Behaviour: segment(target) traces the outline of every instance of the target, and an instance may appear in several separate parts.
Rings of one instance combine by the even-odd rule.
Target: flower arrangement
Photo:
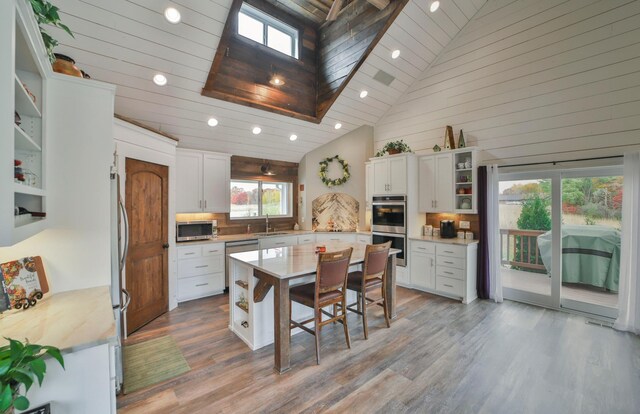
[[[347,162],[339,157],[337,154],[333,157],[326,158],[319,163],[320,167],[319,176],[323,183],[328,187],[332,187],[341,185],[345,183],[349,180],[350,176],[349,166]],[[341,178],[331,179],[327,177],[327,173],[329,164],[335,160],[342,166],[343,173]]]
[[[376,157],[380,157],[385,155],[385,153],[391,154],[395,154],[408,152],[412,152],[411,148],[402,140],[397,141],[393,141],[389,142],[381,149],[375,154]]]

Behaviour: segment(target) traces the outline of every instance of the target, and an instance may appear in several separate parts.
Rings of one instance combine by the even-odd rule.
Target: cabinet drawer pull
[[[426,248],[424,247],[417,247],[417,249],[422,250],[426,250]]]
[[[451,272],[446,271],[442,272],[450,275],[453,275],[455,273]]]
[[[444,284],[445,287],[453,288],[453,286],[448,284]]]
[[[444,263],[449,264],[455,264],[453,262],[447,261],[443,261]]]
[[[208,252],[210,253],[214,253],[220,251],[218,250],[209,250]]]
[[[194,286],[198,287],[205,286],[209,284],[210,283],[200,283],[202,284],[197,284]]]
[[[452,251],[444,251],[444,253],[454,254],[454,252]]]
[[[186,256],[189,255],[193,255],[196,253],[194,252],[188,252],[183,254]]]
[[[205,268],[209,266],[207,265],[202,265],[198,266],[195,266],[195,268]]]
[[[284,242],[277,242],[279,243],[275,243],[275,245],[283,245],[286,243]]]

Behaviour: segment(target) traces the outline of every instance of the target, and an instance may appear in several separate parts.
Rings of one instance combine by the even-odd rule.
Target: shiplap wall
[[[445,125],[452,125],[456,134],[462,127],[468,145],[478,145],[482,150],[483,163],[505,164],[582,158],[622,154],[625,150],[640,148],[640,0],[489,0],[438,57],[375,126],[375,148],[390,140],[403,139],[417,152],[430,152],[435,143],[442,146]]]

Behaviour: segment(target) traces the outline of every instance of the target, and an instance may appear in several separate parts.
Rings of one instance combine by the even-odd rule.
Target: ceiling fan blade
[[[344,0],[334,0],[334,1],[327,15],[326,20],[327,21],[335,21],[344,3]]]

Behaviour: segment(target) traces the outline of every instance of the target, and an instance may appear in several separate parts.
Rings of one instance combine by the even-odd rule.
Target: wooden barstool
[[[290,313],[290,329],[299,328],[315,336],[317,364],[320,364],[320,333],[322,326],[336,321],[342,323],[348,348],[350,348],[350,340],[346,316],[346,305],[347,277],[351,255],[353,248],[340,251],[320,253],[318,259],[316,278],[316,282],[292,287],[290,291],[290,300],[314,309],[314,318],[299,322],[293,320]],[[321,308],[334,305],[340,303],[342,311],[340,315],[327,312]],[[314,322],[314,331],[303,325]],[[331,318],[322,322],[322,313]],[[290,312],[291,312],[292,303],[290,303]]]
[[[391,243],[390,241],[383,244],[373,245],[366,245],[365,258],[362,271],[356,271],[348,273],[347,288],[358,293],[358,301],[348,306],[347,309],[362,316],[365,340],[368,338],[367,307],[371,305],[378,305],[383,307],[385,320],[388,328],[390,327],[390,322],[386,300],[386,294],[385,290],[386,282],[386,271]],[[367,294],[381,288],[381,297],[376,299],[368,298]]]

